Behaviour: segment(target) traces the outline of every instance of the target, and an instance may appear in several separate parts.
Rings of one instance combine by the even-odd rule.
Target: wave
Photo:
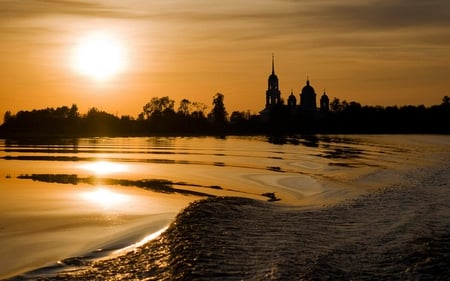
[[[181,212],[167,230],[158,238],[122,256],[95,261],[73,271],[62,273],[57,276],[41,278],[44,280],[241,280],[399,280],[446,280],[450,274],[450,165],[448,161],[439,168],[419,168],[408,174],[402,183],[330,206],[318,208],[295,207],[243,198],[231,197],[217,197],[194,202]]]

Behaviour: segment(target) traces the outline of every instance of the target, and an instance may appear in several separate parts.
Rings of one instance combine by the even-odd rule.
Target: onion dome
[[[309,79],[307,79],[306,84],[303,88],[302,91],[302,93],[311,93],[315,95],[315,91],[313,87],[311,86],[310,85]]]

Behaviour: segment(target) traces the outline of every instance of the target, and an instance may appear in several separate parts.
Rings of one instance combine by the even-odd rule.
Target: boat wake
[[[40,280],[342,280],[445,280],[450,274],[450,164],[446,164],[437,169],[419,168],[406,176],[404,182],[333,206],[318,208],[292,207],[249,199],[233,197],[217,197],[195,202],[182,211],[168,229],[158,238],[124,255],[112,258],[100,260],[53,277],[45,277]]]

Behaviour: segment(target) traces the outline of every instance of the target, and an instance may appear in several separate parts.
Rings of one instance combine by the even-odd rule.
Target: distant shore
[[[93,107],[85,114],[79,113],[76,105],[25,111],[20,111],[14,114],[8,111],[4,116],[4,122],[0,126],[0,138],[41,137],[63,137],[67,138],[88,137],[122,137],[155,136],[216,136],[239,135],[258,135],[291,136],[299,134],[450,134],[450,100],[448,96],[443,97],[441,104],[427,107],[423,105],[387,106],[369,106],[358,103],[335,100],[334,105],[328,110],[313,109],[307,112],[298,107],[293,108],[281,103],[267,107],[259,113],[255,113],[235,111],[229,115],[225,108],[223,101],[223,95],[217,94],[215,99],[215,105],[210,113],[205,112],[205,108],[189,108],[189,102],[177,111],[174,110],[174,101],[167,97],[155,98],[144,107],[144,111],[136,118],[131,116],[117,116]],[[220,101],[216,101],[220,97]]]

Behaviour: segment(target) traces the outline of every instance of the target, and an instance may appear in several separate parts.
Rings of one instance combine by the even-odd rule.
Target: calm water
[[[54,270],[78,265],[72,257],[97,257],[134,244],[154,233],[158,234],[174,221],[176,215],[192,201],[209,197],[209,201],[194,206],[192,212],[182,213],[177,221],[189,220],[188,224],[218,231],[202,249],[206,250],[221,243],[228,244],[238,236],[242,238],[240,251],[225,254],[220,258],[230,260],[222,269],[213,264],[225,262],[212,254],[210,261],[198,264],[203,268],[187,278],[211,280],[219,272],[223,273],[216,280],[260,279],[270,273],[275,281],[291,276],[313,276],[289,270],[271,258],[272,270],[263,257],[265,251],[288,263],[300,259],[298,249],[292,252],[286,250],[302,246],[293,238],[299,235],[314,235],[324,232],[323,226],[308,223],[316,232],[293,233],[292,224],[303,224],[310,219],[301,209],[321,207],[330,217],[343,210],[333,210],[334,204],[346,198],[354,198],[384,187],[406,185],[406,179],[411,178],[419,168],[434,171],[445,163],[450,159],[450,138],[446,136],[313,136],[272,143],[263,137],[195,138],[114,138],[82,139],[35,143],[0,140],[0,277],[5,277],[44,267],[28,276],[48,275]],[[237,220],[256,227],[232,235],[231,240],[217,240],[231,231],[220,227],[233,225]],[[175,246],[176,242],[170,240],[189,235],[172,226],[158,243]],[[211,199],[216,196],[230,196],[225,206],[235,205],[237,209],[231,210],[228,217],[216,217],[224,208],[224,201]],[[247,247],[253,234],[262,232],[267,233],[253,249]],[[359,230],[341,228],[335,230],[343,238],[347,232],[354,234]],[[171,278],[167,268],[160,271],[155,279]],[[318,235],[324,248],[333,248],[326,240],[331,237]],[[273,209],[267,221],[261,219],[261,212]],[[244,260],[262,264],[241,268]],[[155,264],[169,254],[151,258],[146,258]],[[274,193],[277,202],[268,202],[267,193]],[[320,264],[321,260],[314,260],[314,252],[311,248],[311,262]],[[270,244],[272,239],[284,240],[282,244]],[[191,217],[196,212],[204,212],[207,208],[209,213]],[[190,271],[178,268],[177,274]],[[173,263],[171,273],[180,265]],[[333,260],[334,255],[328,253],[327,259]],[[274,233],[285,228],[287,233]],[[205,252],[196,257],[205,259]],[[304,272],[314,270],[305,266]],[[295,219],[284,221],[284,216]],[[192,249],[193,254],[200,249]]]

